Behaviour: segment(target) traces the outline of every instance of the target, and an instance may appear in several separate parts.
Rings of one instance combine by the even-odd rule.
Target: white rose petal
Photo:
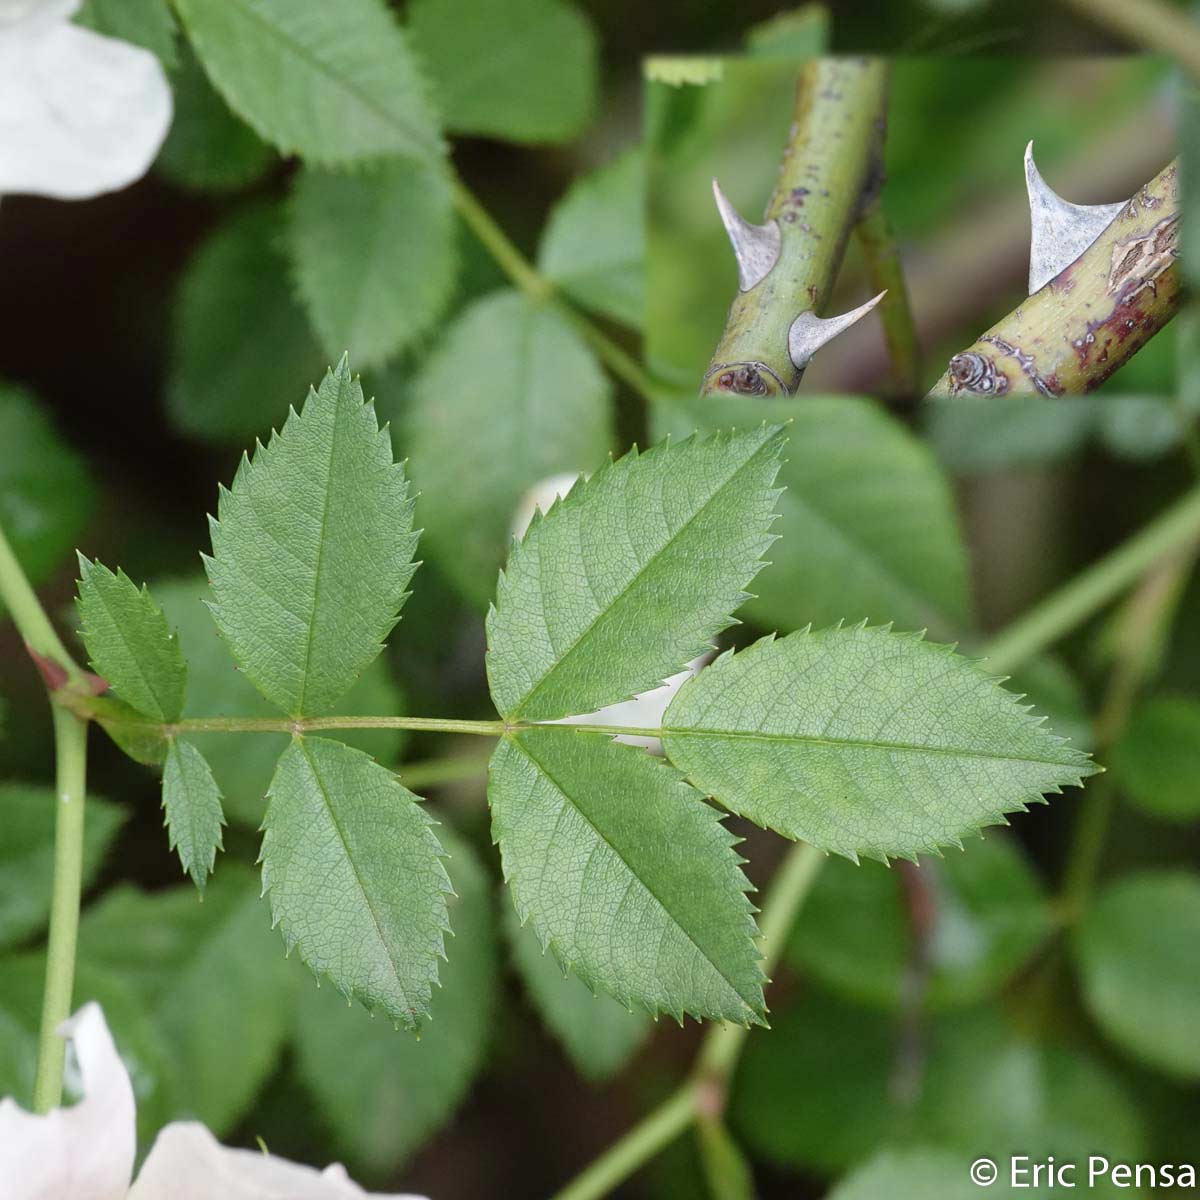
[[[75,14],[81,6],[83,0],[0,0],[0,31],[6,26],[32,21],[45,25],[54,22],[67,20]]]
[[[65,199],[81,199],[124,187],[144,174],[154,159],[170,125],[173,104],[170,89],[158,59],[147,51],[70,24],[65,18],[78,7],[78,0],[0,0],[0,193],[34,193]]]
[[[201,1123],[173,1123],[160,1132],[132,1190],[130,1184],[135,1154],[135,1100],[128,1073],[118,1054],[99,1005],[90,1002],[60,1028],[61,1035],[72,1040],[82,1079],[83,1100],[40,1117],[26,1112],[8,1098],[0,1100],[0,1196],[5,1200],[408,1200],[426,1200],[420,1196],[363,1192],[338,1163],[321,1171],[257,1151],[224,1148]]]
[[[687,669],[670,677],[658,688],[639,694],[632,699],[607,706],[593,713],[566,717],[549,723],[601,725],[651,729],[660,728],[665,711],[681,686],[708,662],[709,655],[694,660]],[[615,741],[644,748],[656,754],[662,754],[661,740],[656,737],[622,734],[615,737]]]
[[[61,1035],[72,1039],[83,1083],[83,1099],[73,1106],[59,1108],[42,1117],[27,1113],[10,1098],[0,1099],[0,1191],[7,1200],[125,1200],[132,1173],[135,1151],[135,1102],[129,1076],[117,1052],[99,1006],[90,1002],[60,1028]]]
[[[349,1179],[341,1165],[330,1166],[323,1172],[257,1151],[225,1148],[200,1123],[174,1123],[161,1130],[129,1196],[129,1200],[233,1200],[361,1200],[369,1195],[375,1200],[424,1200],[420,1197],[367,1193]]]

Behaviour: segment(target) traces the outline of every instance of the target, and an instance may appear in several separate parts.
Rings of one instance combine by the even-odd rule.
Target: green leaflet
[[[153,592],[176,631],[190,671],[184,717],[228,716],[273,717],[277,712],[240,671],[225,650],[202,597],[208,593],[207,582],[200,576],[153,582]],[[289,735],[262,733],[251,736],[215,732],[192,734],[187,739],[205,755],[223,797],[225,814],[229,819],[256,828],[261,825],[267,791],[278,758],[289,742]],[[332,715],[396,716],[406,712],[405,698],[390,672],[387,656],[379,656],[333,708]],[[384,728],[331,731],[326,735],[364,751],[388,767],[396,764],[405,735],[403,730]]]
[[[52,788],[16,783],[0,783],[0,821],[5,835],[0,839],[0,947],[16,944],[42,929],[49,913],[53,872],[56,795]],[[103,863],[106,854],[126,820],[126,810],[89,793],[83,845],[83,887],[89,887]]]
[[[95,491],[82,461],[61,437],[37,399],[25,390],[0,383],[0,443],[5,447],[0,459],[0,524],[32,585],[40,583],[66,559],[95,507]]]
[[[431,821],[412,794],[393,775],[362,752],[324,738],[296,738],[280,758],[268,797],[261,856],[264,889],[289,951],[294,945],[316,975],[327,975],[344,996],[358,998],[370,1012],[381,1008],[393,1023],[415,1031],[430,1014],[430,998],[448,924],[446,893],[451,889]]]
[[[291,1025],[295,977],[292,967],[280,954],[252,870],[230,861],[209,882],[201,904],[191,884],[147,894],[127,884],[113,889],[83,915],[80,931],[80,967],[100,969],[132,987],[169,1049],[166,1080],[172,1116],[203,1120],[217,1135],[227,1133],[249,1106],[277,1064]]]
[[[119,568],[116,575],[97,561],[92,563],[81,554],[77,555],[80,573],[78,604],[83,636],[92,666],[108,682],[116,696],[138,712],[160,722],[173,722],[182,715],[186,684],[186,667],[177,638],[144,584],[140,590]]]
[[[513,548],[487,622],[489,683],[497,710],[507,719],[537,721],[590,712],[656,686],[710,648],[714,636],[729,623],[773,538],[768,531],[778,493],[773,486],[783,442],[779,426],[763,426],[752,430],[658,445],[640,456],[635,449],[576,487],[543,518],[535,519],[522,541]]]
[[[342,0],[337,5],[298,4],[293,0],[175,0],[176,10],[205,69],[232,109],[285,154],[298,153],[310,162],[333,165],[392,154],[433,161],[445,150],[420,75],[403,33],[382,0]]]
[[[232,113],[225,102],[212,86],[193,52],[183,43],[178,68],[172,73],[173,109],[171,128],[155,162],[155,170],[175,185],[190,189],[224,191],[243,187],[258,179],[274,159],[274,153],[251,128]]]
[[[644,184],[644,154],[637,147],[575,181],[549,217],[539,248],[538,265],[542,273],[562,286],[567,293],[582,304],[639,330],[645,321]]]
[[[286,259],[277,246],[285,222],[279,205],[256,204],[223,224],[201,246],[184,273],[174,314],[172,366],[167,388],[167,412],[174,427],[188,435],[216,441],[262,436],[287,416],[288,398],[301,395],[312,379],[319,376],[328,360],[315,344],[304,309],[293,294]]]
[[[457,230],[450,185],[442,169],[409,160],[394,160],[350,175],[307,169],[297,178],[290,211],[288,247],[297,286],[323,343],[332,358],[346,352],[362,368],[376,365],[423,338],[439,321],[452,295],[457,265]]]
[[[651,1027],[649,1017],[643,1011],[627,1009],[608,995],[596,995],[578,978],[565,974],[553,955],[543,948],[532,924],[522,925],[515,908],[508,906],[505,926],[515,965],[531,1000],[547,1026],[564,1047],[576,1069],[590,1081],[599,1082],[611,1077],[623,1067],[648,1035]]]
[[[244,455],[231,489],[221,488],[218,519],[210,522],[213,555],[204,559],[216,599],[212,613],[237,662],[266,698],[291,715],[312,715],[329,710],[375,657],[398,617],[413,570],[417,534],[412,531],[413,504],[402,464],[393,464],[389,434],[378,429],[375,416],[344,359],[309,396],[300,415],[292,411],[282,430],[250,459]]]
[[[765,638],[735,655],[729,651],[682,686],[665,715],[663,742],[667,755],[695,786],[733,811],[782,834],[852,858],[912,857],[963,837],[1095,772],[1088,756],[1069,747],[972,662],[918,636],[861,626],[798,632],[782,639]]]
[[[212,871],[217,849],[222,849],[221,827],[224,823],[221,804],[221,794],[207,762],[196,746],[175,739],[171,741],[166,758],[163,777],[163,804],[171,849],[178,851],[183,870],[192,877],[198,890],[203,894],[207,877]]]
[[[876,402],[853,397],[814,397],[792,400],[756,401],[744,398],[721,402],[710,398],[660,406],[655,425],[660,428],[726,427],[750,428],[763,420],[790,420],[788,451],[777,482],[785,489],[779,501],[778,544],[772,550],[772,567],[756,581],[756,598],[746,604],[746,615],[766,627],[788,632],[808,624],[827,625],[842,621],[894,622],[904,628],[926,629],[937,637],[956,637],[970,622],[967,557],[950,484],[927,447]]]
[[[75,18],[76,22],[103,35],[140,46],[153,52],[168,69],[178,65],[177,30],[167,0],[87,0]]]
[[[870,862],[857,865],[839,858],[825,865],[805,903],[804,916],[792,930],[786,957],[794,967],[851,1000],[894,1009],[918,999],[928,1010],[968,1004],[996,991],[1030,959],[1052,928],[1051,913],[1041,883],[1017,842],[998,831],[970,844],[966,851],[921,858],[919,867],[889,868]],[[922,951],[924,964],[919,998],[913,996],[913,968],[918,952],[911,911],[914,907],[931,915]]]
[[[525,492],[552,474],[590,470],[610,450],[610,384],[583,338],[554,307],[536,304],[511,290],[501,290],[476,301],[455,318],[411,385],[409,413],[403,424],[415,480],[422,493],[421,514],[427,551],[468,599],[483,607],[493,594],[518,504]]]
[[[433,84],[436,103],[447,129],[457,133],[491,136],[517,142],[539,143],[569,141],[583,132],[595,112],[597,84],[597,41],[589,21],[575,5],[561,0],[507,0],[503,5],[487,0],[412,0],[407,13],[413,43]]]
[[[592,989],[602,988],[627,1006],[635,1000],[651,1012],[763,1024],[762,978],[749,887],[733,847],[737,839],[723,827],[718,816],[670,767],[640,750],[613,743],[602,735],[541,727],[508,735],[499,742],[490,764],[488,796],[505,875],[519,916],[531,921],[544,946]]]
[[[492,883],[471,848],[443,824],[438,832],[447,854],[445,862],[455,893],[448,899],[453,932],[449,960],[441,966],[439,988],[432,1001],[433,1017],[418,1039],[398,1036],[390,1026],[347,1004],[332,987],[314,987],[311,978],[303,981],[299,997],[296,1051],[299,1073],[333,1130],[341,1151],[352,1165],[375,1176],[395,1170],[454,1113],[481,1068],[495,1022],[499,967],[494,927]]]
[[[1145,813],[1164,820],[1187,822],[1200,816],[1200,702],[1181,696],[1153,698],[1136,709],[1125,733],[1112,751],[1112,769],[1129,800]]]
[[[1085,1002],[1093,1017],[1112,1041],[1143,1062],[1167,1074],[1183,1080],[1200,1079],[1200,958],[1200,875],[1191,870],[1160,870],[1129,876],[1108,887],[1086,913],[1076,932],[1075,949]]]

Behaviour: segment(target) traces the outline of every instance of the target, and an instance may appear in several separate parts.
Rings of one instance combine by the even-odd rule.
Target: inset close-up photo
[[[682,390],[699,376],[702,394],[762,397],[827,392],[877,392],[901,396],[1070,396],[1093,391],[1169,393],[1175,370],[1171,335],[1158,338],[1180,306],[1180,173],[1176,147],[1181,88],[1167,61],[1148,58],[806,58],[771,55],[769,42],[755,57],[699,59],[650,58],[647,63],[648,354],[652,363]]]

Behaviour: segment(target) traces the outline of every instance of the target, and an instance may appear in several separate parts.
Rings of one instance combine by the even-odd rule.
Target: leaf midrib
[[[144,671],[126,635],[121,622],[117,620],[102,589],[93,584],[93,593],[99,601],[105,615],[129,657],[130,664],[146,689],[153,699],[158,708],[157,717],[164,721],[175,719],[168,716],[158,689]],[[137,590],[134,584],[135,592],[140,599],[147,598],[145,594]]]
[[[570,793],[558,779],[520,738],[509,737],[513,742],[581,818],[601,841],[610,848],[628,871],[631,877],[637,880],[675,927],[681,931],[688,941],[752,1014],[758,1014],[755,1005],[747,1000],[742,991],[696,940],[690,931],[682,925],[675,915],[654,890],[632,866],[622,852],[592,820],[590,816],[575,802]]]
[[[370,894],[365,886],[347,841],[345,833],[332,805],[329,792],[303,738],[297,738],[300,750],[314,781],[320,792],[323,804],[368,913],[390,967],[396,988],[404,1002],[404,1008],[413,1016],[423,1009],[423,1005],[414,1005],[403,983],[399,965],[394,958],[387,938]]]
[[[695,509],[680,526],[640,567],[609,603],[596,614],[549,667],[525,695],[515,709],[505,715],[507,719],[518,718],[531,704],[534,698],[577,651],[592,632],[617,606],[641,580],[651,568],[691,526],[694,521],[757,459],[764,449],[773,444],[776,435],[771,435],[758,446]]]
[[[323,502],[318,535],[316,561],[313,568],[312,595],[307,630],[304,659],[296,702],[296,712],[291,714],[298,717],[303,715],[311,668],[311,664],[315,640],[316,620],[321,573],[324,557],[332,487],[331,483],[345,392],[342,379],[339,375],[337,392],[333,406],[328,458],[326,464]]]
[[[393,113],[344,76],[336,73],[306,47],[243,0],[224,0],[231,6],[240,10],[244,16],[264,29],[295,56],[305,62],[316,72],[357,100],[362,106],[375,114],[383,124],[399,131],[414,142],[428,150],[429,145],[419,131],[397,119]],[[403,32],[397,27],[393,32],[400,37],[407,53],[410,49],[403,39]]]
[[[648,729],[645,734],[652,737],[657,733],[665,737],[702,737],[735,740],[796,742],[803,745],[826,746],[837,748],[868,749],[936,754],[953,757],[972,758],[1065,767],[1081,767],[1091,760],[1076,763],[1027,755],[1014,755],[982,750],[868,739],[834,738],[826,736],[780,733],[765,731],[726,730],[695,727],[676,727],[665,724],[658,730]]]

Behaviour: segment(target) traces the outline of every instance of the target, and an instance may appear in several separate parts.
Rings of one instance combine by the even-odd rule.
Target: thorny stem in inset
[[[1075,9],[1087,19],[1105,27],[1135,44],[1167,55],[1175,59],[1194,76],[1200,77],[1200,30],[1186,13],[1159,0],[1061,0],[1067,6]]]
[[[1089,248],[1053,279],[954,358],[929,397],[1029,395],[1052,397],[1091,392],[1123,365],[1175,315],[1181,300],[1181,273],[1178,266],[1180,212],[1179,163],[1176,159],[1142,187]]]
[[[649,376],[636,360],[606,334],[588,317],[562,296],[554,282],[541,274],[516,246],[462,179],[453,173],[451,181],[455,206],[462,219],[514,284],[534,302],[552,304],[585,338],[612,373],[648,403],[654,401],[653,386]]]
[[[1026,277],[1030,247],[1030,209],[1024,185],[1018,188],[1014,171],[1013,187],[977,204],[955,222],[946,225],[924,245],[920,256],[905,264],[905,276],[922,343],[927,346],[940,345],[970,316],[978,312],[998,290],[1011,288]],[[1064,196],[1087,195],[1098,198],[1127,195],[1175,152],[1175,142],[1160,94],[1148,103],[1125,111],[1115,124],[1106,126],[1102,142],[1083,146],[1056,166],[1055,178]],[[868,342],[860,345],[835,341],[823,352],[825,373],[845,391],[874,392],[891,371],[886,347]],[[1049,67],[1039,69],[1058,74],[1052,59]]]
[[[880,198],[876,196],[865,208],[855,228],[855,234],[865,258],[873,292],[886,292],[878,307],[896,389],[903,394],[916,394],[920,386],[921,372],[921,357],[919,341],[911,309],[908,290],[898,248]]]
[[[768,203],[763,226],[731,230],[739,263],[739,289],[701,387],[701,394],[781,395],[795,392],[807,361],[795,362],[788,337],[800,314],[817,315],[824,309],[848,239],[864,205],[870,205],[882,183],[881,151],[886,119],[887,67],[882,60],[817,58],[805,65],[798,80],[794,119],[775,188]]]

